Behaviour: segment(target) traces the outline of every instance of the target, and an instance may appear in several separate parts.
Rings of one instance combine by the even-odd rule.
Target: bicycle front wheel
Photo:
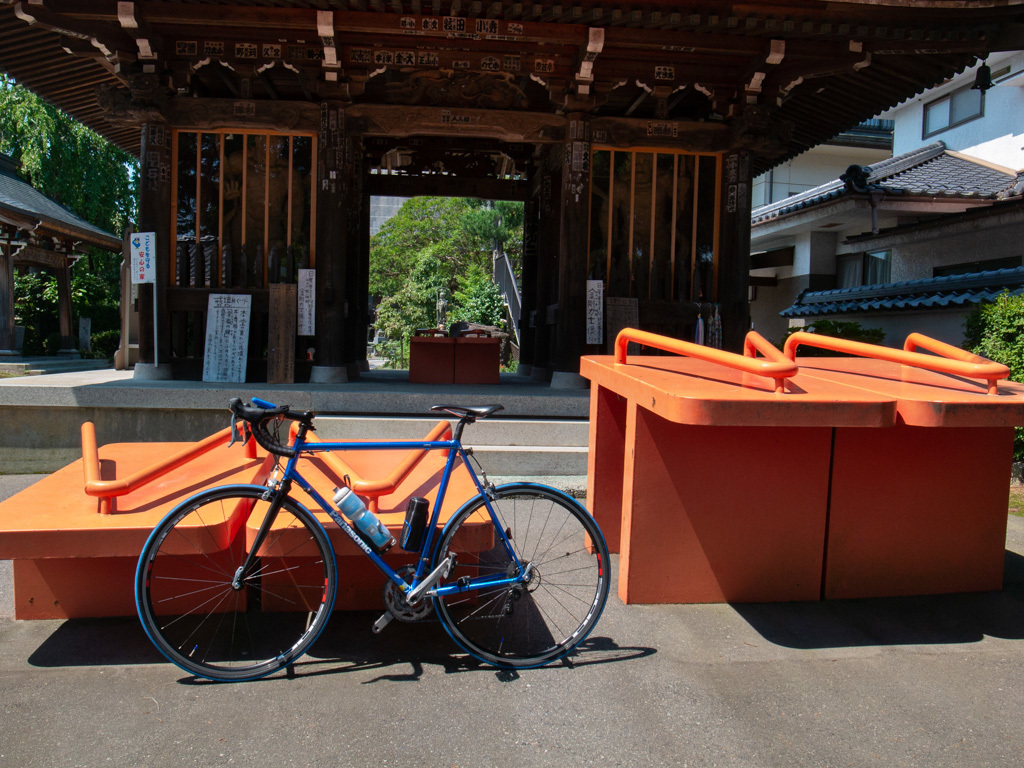
[[[263,498],[267,489],[256,486],[228,486],[201,493],[178,505],[151,533],[139,561],[135,589],[138,612],[147,634],[165,657],[189,673],[215,680],[247,680],[265,676],[294,662],[317,638],[330,616],[337,587],[337,572],[333,549],[321,525],[304,507],[286,498],[248,573],[234,584],[237,571],[246,560],[254,536],[269,511],[270,502]]]
[[[467,503],[445,527],[434,556],[435,566],[450,554],[457,556],[456,568],[440,586],[454,586],[462,589],[433,599],[440,620],[454,641],[475,657],[500,667],[529,667],[543,665],[568,653],[590,633],[604,608],[609,588],[609,554],[603,537],[592,517],[572,498],[552,488],[526,483],[496,487],[491,504],[502,532],[498,532],[481,495]],[[518,574],[517,559],[528,572],[524,582],[472,588],[472,581],[484,578],[507,579]]]

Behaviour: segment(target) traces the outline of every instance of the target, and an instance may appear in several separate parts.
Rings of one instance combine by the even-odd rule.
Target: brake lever
[[[237,414],[232,413],[231,424],[231,438],[227,446],[230,447],[239,441],[239,432],[241,432],[241,445],[245,446],[252,437],[251,430],[247,421],[243,419],[240,420]],[[241,421],[241,430],[238,430],[237,426],[239,421]]]

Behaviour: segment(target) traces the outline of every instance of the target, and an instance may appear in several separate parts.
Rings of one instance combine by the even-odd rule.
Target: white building
[[[974,89],[977,67],[879,116],[894,123],[893,158],[865,161],[864,147],[841,156],[833,147],[822,162],[809,153],[758,179],[752,216],[751,314],[755,329],[778,342],[791,324],[812,324],[815,319],[851,320],[887,331],[886,343],[898,347],[908,332],[918,330],[955,344],[962,341],[962,322],[973,306],[1004,289],[1024,293],[1024,51],[993,56],[987,62],[993,87]],[[830,180],[808,189],[816,174],[828,176]],[[836,171],[846,158],[851,173]]]

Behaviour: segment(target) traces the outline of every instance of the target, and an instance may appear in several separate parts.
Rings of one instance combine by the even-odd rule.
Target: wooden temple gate
[[[260,359],[270,343],[275,286],[293,284],[301,268],[315,270],[315,334],[295,342],[297,359],[314,347],[313,380],[344,381],[364,362],[368,306],[369,196],[452,195],[525,202],[521,363],[557,385],[575,384],[581,354],[602,350],[607,339],[587,339],[587,280],[603,281],[605,336],[625,322],[678,337],[692,336],[699,311],[720,318],[722,346],[737,350],[748,327],[749,217],[752,176],[946,78],[991,51],[1022,46],[1024,10],[1010,2],[993,2],[976,9],[943,2],[786,0],[756,4],[709,2],[688,8],[657,0],[633,8],[602,2],[341,1],[337,2],[80,2],[76,0],[0,1],[0,42],[40,37],[33,54],[0,54],[0,67],[60,105],[64,87],[94,75],[95,96],[65,108],[141,158],[139,230],[157,232],[158,282],[140,291],[141,361],[175,361],[180,375],[203,356],[205,313],[210,292],[252,295],[250,358]],[[47,44],[77,62],[62,79],[42,75]],[[154,349],[152,301],[160,308]]]

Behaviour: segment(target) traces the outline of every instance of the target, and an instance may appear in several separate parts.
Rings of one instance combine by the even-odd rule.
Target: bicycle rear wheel
[[[604,608],[609,588],[608,550],[598,526],[584,508],[567,495],[546,486],[522,483],[497,487],[490,504],[519,561],[530,571],[526,582],[464,591],[434,598],[435,607],[443,625],[455,642],[475,657],[500,667],[529,667],[543,665],[568,653],[590,633]],[[440,586],[459,584],[460,579],[515,576],[518,570],[493,523],[481,495],[467,503],[445,527],[434,556],[435,566],[450,554],[457,555],[457,567]]]
[[[179,505],[152,531],[139,560],[135,586],[137,609],[147,634],[165,657],[189,673],[215,680],[248,680],[264,676],[295,662],[317,638],[330,616],[337,587],[337,572],[333,549],[322,527],[305,508],[286,498],[249,574],[235,588],[231,583],[246,558],[250,542],[270,508],[263,496],[267,489],[257,486],[226,486],[198,494]]]

